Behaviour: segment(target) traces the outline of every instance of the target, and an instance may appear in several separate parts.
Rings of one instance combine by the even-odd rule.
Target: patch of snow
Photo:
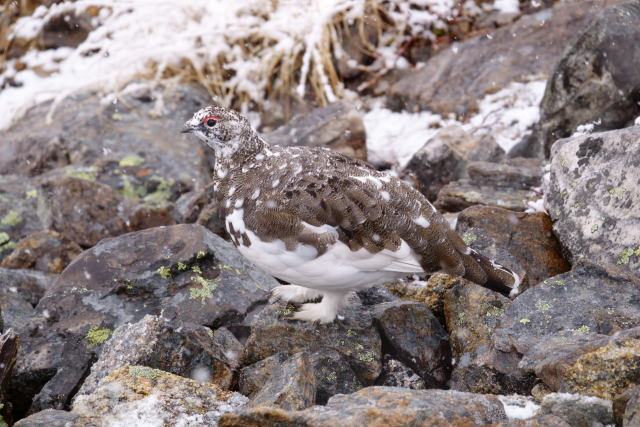
[[[381,164],[387,162],[403,167],[420,148],[434,135],[438,132],[439,128],[454,121],[445,120],[439,115],[426,111],[418,113],[394,112],[388,109],[379,107],[373,109],[364,115],[363,120],[367,137],[368,160],[374,164]]]
[[[571,135],[573,136],[577,136],[584,135],[592,133],[596,125],[602,124],[601,123],[601,119],[598,119],[598,120],[579,125],[577,126],[575,132]]]
[[[496,0],[493,5],[493,8],[498,11],[505,14],[510,13],[520,13],[519,0]]]
[[[525,209],[525,213],[533,213],[540,212],[547,213],[547,212],[544,206],[544,197],[543,197],[541,198],[540,198],[535,201],[526,201],[527,208]]]
[[[543,97],[546,85],[546,80],[535,80],[527,83],[513,82],[498,92],[485,96],[479,103],[479,112],[468,121],[463,127],[472,134],[489,134],[493,136],[498,144],[507,152],[525,136],[529,133],[529,128],[539,120],[539,105]]]
[[[509,396],[497,396],[503,405],[506,415],[510,419],[527,419],[535,416],[540,406],[527,397],[518,395],[513,395]]]
[[[634,124],[635,125],[640,125],[640,116],[639,116],[635,119]]]

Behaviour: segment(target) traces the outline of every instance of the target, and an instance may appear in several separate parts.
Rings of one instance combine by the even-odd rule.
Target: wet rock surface
[[[140,319],[147,314],[162,315],[171,321],[218,327],[241,318],[257,303],[266,299],[269,291],[277,282],[245,261],[229,244],[200,226],[194,225],[179,225],[171,227],[160,227],[105,240],[90,250],[86,251],[67,267],[39,303],[35,315],[24,329],[25,334],[24,345],[12,384],[15,399],[24,404],[30,401],[30,396],[38,393],[32,405],[32,411],[49,407],[62,407],[75,391],[87,371],[117,327]]]
[[[590,124],[597,130],[617,129],[627,126],[636,116],[640,115],[640,107],[637,102],[640,91],[640,70],[630,65],[640,61],[640,50],[637,41],[640,36],[640,8],[636,2],[628,1],[606,9],[598,14],[570,46],[559,62],[548,82],[546,92],[541,104],[541,119],[534,135],[540,145],[544,152],[548,157],[552,145],[557,140],[571,135],[579,125]]]
[[[477,107],[477,102],[485,95],[514,81],[521,81],[531,75],[551,73],[564,50],[594,16],[596,16],[605,5],[619,3],[614,1],[589,1],[573,4],[561,4],[531,15],[524,16],[513,24],[499,29],[486,36],[476,37],[454,45],[444,50],[427,62],[425,66],[412,72],[391,87],[389,104],[395,108],[411,111],[428,110],[440,113],[454,113],[459,116],[470,115]]]
[[[392,387],[368,387],[349,395],[338,395],[329,400],[326,406],[318,406],[302,411],[285,411],[266,408],[259,408],[234,414],[225,415],[220,419],[219,426],[256,425],[268,423],[280,423],[284,425],[319,426],[340,425],[380,425],[393,426],[416,425],[445,425],[449,424],[468,425],[480,425],[506,421],[503,405],[496,396],[474,394],[440,390],[410,390]]]
[[[513,270],[522,277],[521,291],[540,282],[545,279],[568,271],[570,267],[564,258],[560,244],[553,234],[551,218],[543,213],[526,214],[493,207],[474,206],[463,211],[458,217],[456,230],[472,248]]]
[[[553,147],[550,180],[545,189],[546,195],[545,205],[554,223],[554,231],[573,260],[585,259],[604,265],[615,265],[640,274],[640,217],[634,213],[640,205],[640,191],[637,183],[640,178],[638,174],[639,158],[635,155],[640,149],[640,125],[619,130],[574,137],[559,141]]]

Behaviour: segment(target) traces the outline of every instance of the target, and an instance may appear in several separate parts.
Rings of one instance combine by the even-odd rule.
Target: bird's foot
[[[321,303],[311,303],[303,304],[300,309],[290,316],[288,319],[305,321],[322,324],[327,324],[332,322],[335,320],[337,313],[331,310],[327,310],[327,307]]]
[[[270,302],[282,301],[296,303],[301,303],[316,299],[322,296],[321,293],[313,289],[295,285],[281,285],[272,289],[271,294]]]

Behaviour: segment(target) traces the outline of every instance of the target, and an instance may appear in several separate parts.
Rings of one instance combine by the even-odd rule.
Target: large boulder
[[[230,244],[198,225],[177,225],[170,227],[159,227],[104,240],[75,259],[58,278],[38,304],[36,314],[20,332],[23,338],[23,345],[12,383],[12,397],[23,414],[31,404],[31,411],[52,407],[62,408],[75,392],[92,364],[116,328],[139,320],[147,314],[160,315],[177,325],[184,323],[217,327],[241,321],[247,312],[268,296],[269,290],[278,284],[273,278],[249,264]],[[37,393],[32,405],[30,399]]]
[[[507,420],[503,405],[497,396],[440,390],[413,390],[391,387],[368,387],[348,395],[339,395],[331,398],[326,406],[317,406],[301,411],[286,411],[270,408],[260,408],[223,415],[219,422],[219,426],[224,427],[243,425],[272,425],[321,426],[350,425],[373,425],[395,427],[411,425],[486,425]]]
[[[390,88],[390,102],[392,108],[413,111],[426,109],[440,113],[454,113],[460,116],[466,116],[477,110],[477,103],[484,96],[506,86],[513,81],[522,81],[531,75],[550,74],[566,48],[602,7],[620,2],[613,0],[595,0],[576,3],[562,3],[534,14],[525,16],[514,23],[485,35],[454,44],[430,59],[424,66],[410,73]]]
[[[637,154],[640,150],[640,125],[624,129],[574,137],[559,141],[553,146],[550,178],[545,190],[545,206],[554,223],[554,231],[573,260],[584,259],[605,265],[615,265],[640,273],[640,215],[636,215],[640,204],[640,159]]]
[[[629,124],[640,112],[640,106],[637,101],[640,94],[640,68],[636,66],[640,61],[640,6],[637,1],[629,1],[604,10],[590,23],[568,49],[556,67],[548,83],[544,97],[541,103],[541,118],[534,135],[548,157],[552,145],[557,139],[566,137],[574,133],[579,125],[588,124],[595,130],[617,129]]]

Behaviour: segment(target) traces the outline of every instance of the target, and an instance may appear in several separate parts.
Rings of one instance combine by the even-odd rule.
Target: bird
[[[272,298],[297,304],[299,309],[289,318],[323,324],[333,323],[353,292],[416,274],[432,274],[439,271],[464,278],[505,295],[516,295],[521,279],[517,274],[470,248],[422,193],[406,182],[388,173],[376,170],[365,162],[327,149],[290,146],[269,145],[240,113],[218,106],[207,106],[197,111],[185,124],[182,133],[192,133],[214,151],[213,178],[213,194],[231,240],[241,254],[255,265],[288,284],[277,286],[272,291]]]

